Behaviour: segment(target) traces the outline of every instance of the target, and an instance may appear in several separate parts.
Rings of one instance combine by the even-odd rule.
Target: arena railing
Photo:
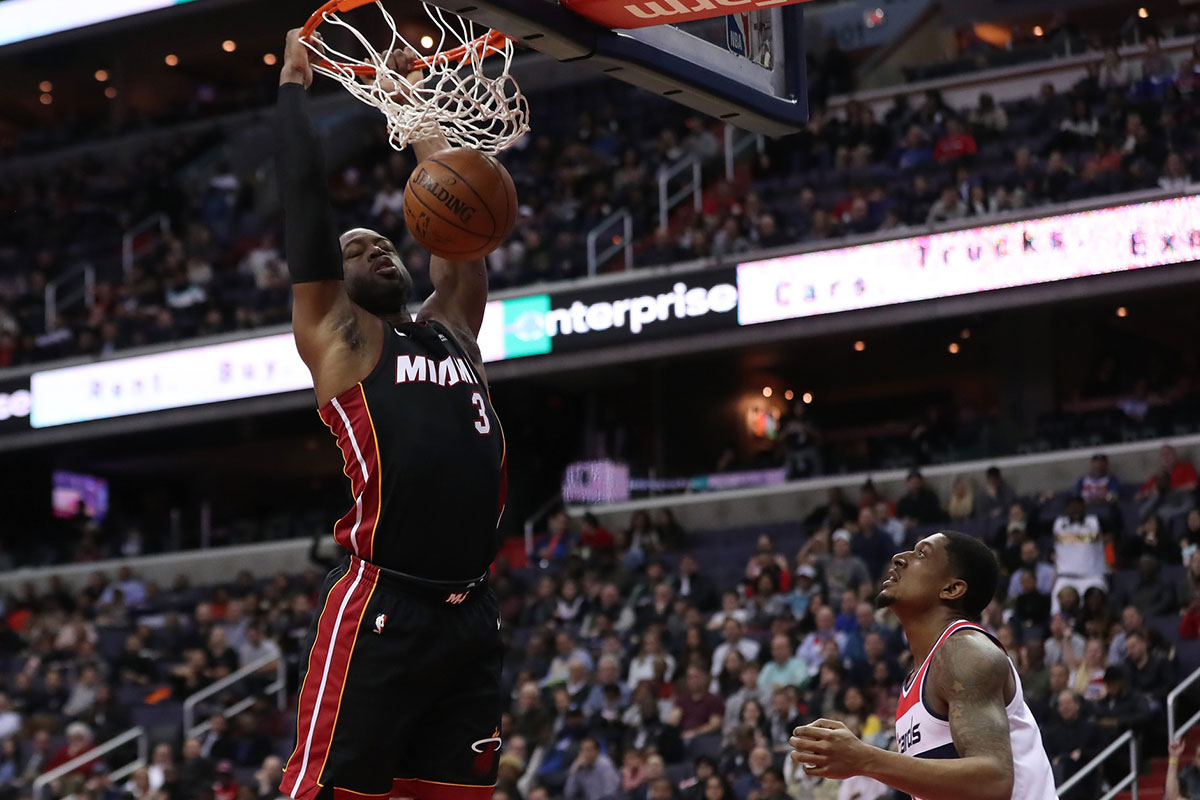
[[[665,165],[659,169],[657,176],[659,195],[659,226],[668,227],[670,214],[676,207],[691,197],[694,212],[699,213],[702,209],[702,195],[703,191],[702,166],[700,159],[694,155],[684,158],[669,166]],[[672,193],[670,188],[673,180],[686,173],[690,173],[690,180]]]
[[[141,253],[134,248],[137,237],[157,227],[159,233],[164,235],[170,232],[170,219],[166,214],[161,212],[150,215],[128,229],[122,236],[122,267],[124,274],[128,277]]]
[[[754,147],[759,154],[765,150],[765,137],[761,134],[743,131],[730,124],[726,124],[724,128],[724,144],[725,176],[727,180],[732,182],[735,178],[736,159],[747,150]]]
[[[1167,696],[1167,704],[1168,742],[1173,741],[1177,738],[1182,737],[1195,725],[1200,721],[1200,711],[1196,712],[1186,721],[1176,727],[1176,713],[1175,706],[1176,702],[1191,685],[1200,679],[1200,668],[1197,668],[1183,681],[1178,684]]]
[[[199,703],[241,680],[259,672],[271,664],[276,664],[276,678],[260,692],[253,692],[248,696],[224,709],[221,713],[227,718],[231,718],[251,707],[259,694],[275,694],[279,710],[283,711],[287,709],[286,682],[286,669],[283,655],[279,654],[258,659],[205,688],[191,695],[184,700],[182,712],[185,738],[204,734],[210,729],[211,723],[207,720],[199,725],[195,724],[195,709]]]
[[[136,726],[96,746],[54,769],[43,774],[34,780],[31,790],[33,800],[53,800],[44,794],[45,788],[55,781],[117,749],[131,741],[137,740],[138,757],[132,762],[110,773],[108,778],[114,782],[121,780],[147,764],[148,742],[146,731],[140,726]]]
[[[1137,742],[1132,730],[1128,730],[1119,737],[1067,780],[1055,788],[1060,797],[1080,783],[1083,779],[1099,768],[1111,755],[1124,746],[1129,746],[1130,772],[1114,785],[1099,800],[1111,800],[1118,794],[1128,788],[1131,794],[1132,800],[1138,800],[1138,765]]]
[[[628,271],[634,269],[633,256],[633,219],[628,209],[623,207],[595,226],[586,236],[588,276],[595,277],[602,266],[619,251],[624,251],[624,269]],[[598,247],[601,238],[611,234],[613,240],[602,249]],[[619,225],[620,233],[616,233]]]

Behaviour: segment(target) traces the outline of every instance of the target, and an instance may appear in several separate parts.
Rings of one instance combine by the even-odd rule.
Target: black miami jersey
[[[319,409],[320,416],[338,440],[355,505],[335,524],[335,540],[354,555],[382,567],[433,581],[472,581],[486,573],[498,547],[496,530],[507,492],[505,439],[485,384],[449,331],[438,322],[384,325],[384,339],[379,360],[368,376]]]

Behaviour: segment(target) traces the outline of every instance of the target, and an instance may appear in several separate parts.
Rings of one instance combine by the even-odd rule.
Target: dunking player
[[[994,555],[979,539],[948,530],[921,539],[911,551],[895,555],[876,604],[891,608],[903,624],[917,668],[903,685],[897,712],[896,730],[900,753],[890,752],[862,743],[844,724],[822,719],[794,730],[792,759],[806,766],[809,775],[841,779],[864,774],[922,800],[1050,800],[1056,797],[1055,785],[1036,722],[1025,703],[1017,671],[1000,645],[975,622],[994,594],[999,570]]]
[[[413,321],[407,310],[411,280],[391,241],[377,232],[356,227],[336,237],[332,225],[320,146],[307,113],[305,91],[313,79],[307,51],[295,29],[288,34],[278,96],[279,176],[284,207],[287,263],[294,286],[293,326],[297,349],[312,373],[320,417],[337,437],[355,506],[334,526],[335,539],[350,553],[326,580],[323,603],[310,632],[311,647],[298,701],[297,742],[279,789],[295,800],[407,797],[422,800],[483,800],[492,794],[499,744],[501,647],[496,599],[485,585],[506,490],[504,437],[491,404],[476,341],[488,293],[483,262],[451,263],[432,257],[429,272],[435,289]],[[418,160],[446,146],[441,136],[413,143]]]

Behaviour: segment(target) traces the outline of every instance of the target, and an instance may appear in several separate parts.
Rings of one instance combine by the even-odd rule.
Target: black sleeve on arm
[[[342,260],[329,202],[322,150],[306,107],[305,88],[299,83],[287,83],[279,86],[277,106],[278,145],[276,157],[276,169],[283,210],[286,263],[293,283],[344,279]]]

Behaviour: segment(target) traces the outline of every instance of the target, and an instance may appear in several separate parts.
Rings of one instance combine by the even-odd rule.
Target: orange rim
[[[498,31],[491,30],[488,34],[483,35],[468,43],[436,55],[422,58],[414,62],[414,68],[425,69],[440,61],[452,61],[467,65],[477,58],[485,57],[502,46],[510,37]],[[301,31],[300,38],[307,41],[329,13],[349,11],[374,2],[376,0],[329,0],[310,16]],[[349,71],[361,77],[373,77],[376,71],[375,67],[365,64],[356,64],[345,62],[335,62],[319,56],[312,61],[312,65],[339,72]]]

